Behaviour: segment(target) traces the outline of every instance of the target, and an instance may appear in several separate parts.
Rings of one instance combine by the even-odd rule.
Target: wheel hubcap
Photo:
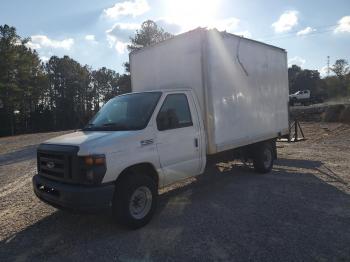
[[[267,170],[270,167],[272,159],[272,155],[271,150],[270,150],[266,148],[265,147],[264,154],[264,166]]]
[[[133,217],[137,219],[141,219],[145,217],[149,212],[151,208],[152,204],[152,194],[149,188],[145,187],[146,186],[141,186],[134,191],[130,199],[129,207],[130,213]]]

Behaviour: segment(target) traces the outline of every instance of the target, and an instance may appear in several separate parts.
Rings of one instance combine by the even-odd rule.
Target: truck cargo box
[[[284,135],[288,133],[288,80],[287,53],[283,49],[245,38],[224,32],[199,28],[146,48],[130,53],[130,60],[132,91],[136,92],[165,89],[190,88],[194,91],[199,101],[201,114],[204,120],[207,140],[207,154],[212,154]]]

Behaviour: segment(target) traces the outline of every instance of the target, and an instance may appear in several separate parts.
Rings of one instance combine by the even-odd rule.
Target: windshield
[[[88,131],[109,130],[113,131],[130,130],[139,130],[145,128],[159,99],[161,95],[161,92],[146,92],[144,93],[137,93],[118,96],[108,101],[93,118],[83,130]]]

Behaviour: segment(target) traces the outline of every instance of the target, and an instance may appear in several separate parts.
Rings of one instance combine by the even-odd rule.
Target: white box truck
[[[33,177],[34,191],[39,198],[55,207],[85,210],[94,210],[107,207],[111,207],[118,222],[133,228],[141,227],[150,221],[156,207],[158,189],[180,180],[204,173],[208,158],[225,156],[238,157],[252,160],[256,171],[262,173],[269,172],[277,155],[275,139],[288,133],[288,89],[287,58],[285,50],[259,42],[223,32],[199,28],[130,54],[131,77],[133,93],[117,96],[106,103],[85,128],[80,131],[48,140],[37,148],[38,174]]]

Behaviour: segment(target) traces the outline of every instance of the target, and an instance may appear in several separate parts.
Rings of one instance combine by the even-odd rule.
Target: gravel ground
[[[93,215],[74,214],[57,210],[39,201],[32,192],[31,178],[35,171],[35,149],[38,143],[61,133],[50,133],[20,136],[0,139],[0,261],[34,261],[39,260],[70,261],[101,260],[114,261],[136,261],[143,260],[154,261],[225,260],[238,261],[350,261],[350,125],[341,124],[302,123],[308,140],[292,144],[278,142],[279,159],[270,174],[262,175],[255,174],[252,169],[237,162],[220,163],[209,167],[205,174],[161,191],[159,207],[154,219],[145,227],[135,231],[131,231],[114,224],[109,212]]]

